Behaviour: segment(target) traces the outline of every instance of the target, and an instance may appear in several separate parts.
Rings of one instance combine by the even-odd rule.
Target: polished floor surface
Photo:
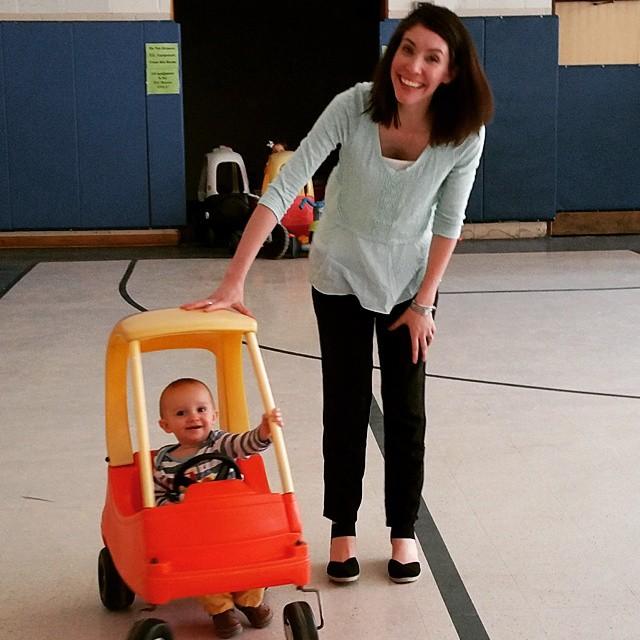
[[[462,242],[442,285],[437,338],[429,356],[426,479],[418,529],[424,571],[421,581],[408,585],[392,585],[385,574],[389,550],[382,506],[381,410],[376,373],[364,501],[359,522],[360,582],[345,586],[329,585],[325,576],[329,527],[322,517],[320,361],[304,260],[257,261],[248,280],[246,301],[259,320],[259,338],[276,400],[285,413],[287,445],[312,560],[313,585],[321,590],[325,619],[320,639],[457,640],[636,640],[640,635],[640,573],[638,497],[640,490],[640,260],[638,236],[614,240]],[[138,600],[128,613],[105,612],[98,598],[96,569],[106,472],[104,458],[103,365],[107,333],[120,318],[140,310],[172,306],[209,292],[229,261],[207,258],[204,250],[56,251],[0,252],[0,345],[2,488],[0,495],[0,637],[12,640],[124,640],[134,619],[151,615],[169,621],[178,640],[214,638],[212,626],[195,602],[177,601],[149,613]],[[155,424],[155,396],[166,382],[181,375],[208,375],[208,363],[189,351],[144,359],[153,445],[165,442]],[[267,630],[246,629],[243,638],[284,638],[280,614],[285,603],[307,597],[287,586],[267,592],[277,617]],[[247,383],[253,421],[261,414],[255,383]]]

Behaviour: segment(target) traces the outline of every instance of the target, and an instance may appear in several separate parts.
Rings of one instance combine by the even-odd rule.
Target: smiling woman
[[[390,527],[391,547],[388,575],[393,582],[413,582],[421,573],[414,533],[423,482],[426,420],[424,390],[425,361],[436,332],[434,317],[438,288],[460,233],[467,203],[483,149],[485,124],[493,113],[491,93],[469,36],[459,18],[445,8],[424,4],[401,22],[376,70],[373,83],[360,83],[335,97],[257,204],[233,259],[219,287],[209,297],[186,304],[183,308],[207,311],[230,307],[251,314],[244,304],[245,277],[268,233],[288,209],[298,192],[332,151],[340,145],[340,158],[327,183],[324,212],[311,246],[309,271],[322,353],[325,493],[323,514],[332,521],[328,577],[335,582],[353,582],[359,577],[355,535],[365,467],[367,431],[372,398],[373,336],[377,336],[384,411],[386,524]]]
[[[491,119],[493,111],[493,101],[490,89],[469,33],[456,15],[444,8],[425,4],[401,22],[389,41],[385,54],[377,68],[372,95],[370,113],[373,120],[388,127],[392,124],[399,129],[401,109],[398,91],[400,82],[399,75],[405,79],[403,86],[407,89],[414,83],[427,83],[422,97],[431,129],[430,141],[434,144],[459,143]]]
[[[409,161],[415,161],[431,141],[432,119],[429,114],[429,109],[433,96],[440,86],[451,82],[455,73],[450,64],[449,48],[447,42],[436,33],[420,25],[415,25],[406,32],[395,55],[392,59],[390,73],[391,84],[397,105],[397,119],[405,126],[380,126],[380,139],[382,154],[387,158]]]
[[[434,32],[420,25],[416,25],[405,33],[400,46],[392,61],[391,70],[391,79],[399,109],[406,111],[408,107],[420,109],[422,115],[427,111],[433,95],[439,86],[451,82],[454,73],[450,66],[449,48],[445,40]]]

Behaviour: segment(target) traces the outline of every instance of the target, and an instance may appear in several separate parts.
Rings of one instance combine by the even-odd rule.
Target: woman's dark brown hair
[[[446,41],[449,51],[451,69],[455,75],[451,83],[439,85],[433,96],[429,108],[431,119],[431,144],[435,145],[452,143],[459,144],[470,134],[478,132],[482,125],[489,121],[493,113],[493,101],[492,94],[469,33],[459,18],[447,8],[424,3],[400,22],[376,68],[370,100],[367,110],[374,122],[388,126],[400,126],[398,107],[391,79],[391,63],[407,31],[418,24],[436,33]]]

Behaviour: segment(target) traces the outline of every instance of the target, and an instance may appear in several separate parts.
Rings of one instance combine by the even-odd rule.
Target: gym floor
[[[637,640],[640,599],[637,504],[640,493],[640,339],[640,236],[461,242],[441,287],[437,338],[430,352],[427,381],[428,420],[426,480],[417,531],[423,560],[423,578],[410,585],[392,585],[385,574],[390,550],[382,503],[381,409],[376,371],[364,499],[357,528],[361,581],[341,587],[325,579],[330,524],[322,518],[321,393],[319,352],[304,259],[256,262],[248,280],[246,300],[259,322],[259,338],[276,401],[286,417],[285,437],[312,562],[312,585],[321,590],[325,621],[320,639],[455,640]],[[0,407],[3,490],[0,496],[2,591],[0,636],[13,640],[124,639],[133,621],[145,615],[168,620],[178,640],[214,638],[213,627],[196,602],[179,600],[150,612],[138,599],[127,613],[109,613],[99,604],[96,560],[101,546],[99,525],[106,479],[103,396],[105,346],[110,329],[122,317],[146,309],[170,307],[211,292],[228,263],[200,246],[159,249],[0,250],[0,376],[3,402]],[[179,375],[209,376],[210,363],[187,351],[167,358],[150,354],[144,361],[152,446],[167,441],[156,425],[156,397],[163,385]],[[284,586],[266,593],[277,617],[264,630],[245,629],[245,638],[282,639],[281,610],[288,601],[313,598]],[[248,395],[253,423],[262,414],[256,387],[248,376]],[[273,453],[267,453],[267,466],[273,471]]]

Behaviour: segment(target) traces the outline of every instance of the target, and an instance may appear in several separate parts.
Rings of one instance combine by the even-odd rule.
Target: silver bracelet
[[[410,304],[410,308],[416,313],[423,316],[432,315],[435,310],[436,310],[436,306],[430,305],[421,305],[413,299]]]

